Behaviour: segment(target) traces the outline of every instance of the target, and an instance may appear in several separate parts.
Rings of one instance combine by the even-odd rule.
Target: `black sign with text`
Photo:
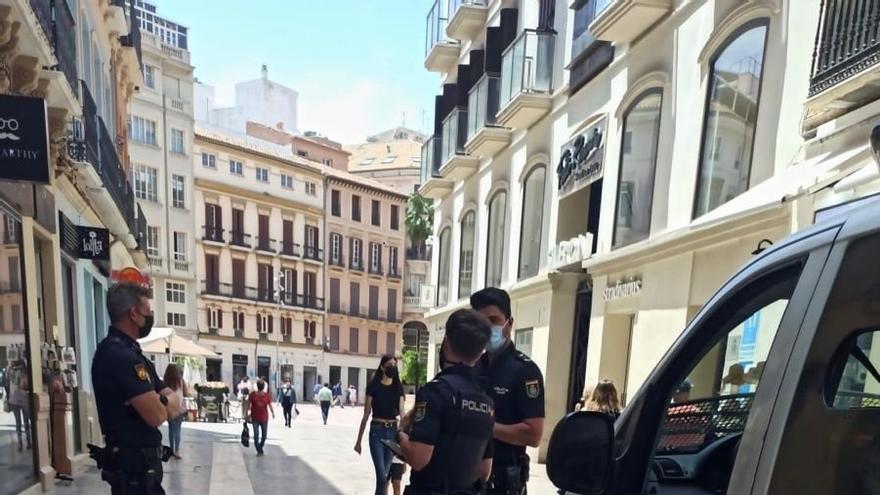
[[[50,178],[49,147],[46,104],[44,99],[32,97],[8,95],[0,95],[0,179],[49,184]]]
[[[109,229],[100,228],[77,226],[78,252],[78,259],[84,259],[106,261],[110,261],[110,252]]]
[[[582,133],[578,135],[563,147],[557,168],[558,188],[561,196],[573,192],[601,178],[603,174],[604,150],[604,132],[605,122],[603,117],[601,122],[590,127]]]

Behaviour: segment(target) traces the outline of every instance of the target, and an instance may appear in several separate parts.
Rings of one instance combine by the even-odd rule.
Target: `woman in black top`
[[[363,416],[354,450],[361,455],[361,440],[366,427],[367,421],[372,413],[369,436],[369,447],[376,474],[376,486],[375,495],[386,495],[393,453],[381,443],[381,440],[395,440],[397,432],[397,417],[403,415],[404,403],[404,394],[397,370],[397,361],[393,356],[384,355],[367,388]]]

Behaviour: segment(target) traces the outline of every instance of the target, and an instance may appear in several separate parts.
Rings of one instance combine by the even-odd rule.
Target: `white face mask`
[[[493,325],[491,329],[491,334],[489,342],[486,345],[486,350],[490,352],[490,353],[495,352],[501,349],[506,341],[503,334],[503,325]]]

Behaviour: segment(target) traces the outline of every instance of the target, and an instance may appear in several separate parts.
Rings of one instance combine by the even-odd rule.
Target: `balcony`
[[[597,14],[589,26],[589,30],[597,39],[617,43],[630,43],[641,35],[673,9],[673,0],[598,0],[596,8]]]
[[[430,248],[424,245],[420,246],[407,248],[405,252],[405,260],[426,261],[430,261],[432,253]]]
[[[129,23],[130,30],[127,35],[120,37],[121,46],[133,49],[136,56],[138,67],[143,68],[142,43],[142,38],[140,30],[137,10],[135,7],[135,2],[130,2]]]
[[[511,131],[504,127],[497,125],[496,116],[499,108],[501,77],[495,74],[485,73],[470,91],[468,99],[467,138],[465,145],[465,151],[469,154],[477,157],[486,158],[492,157],[510,144],[511,136]]]
[[[68,2],[61,0],[29,0],[28,3],[40,27],[44,38],[55,57],[58,64],[50,67],[44,65],[39,77],[48,80],[51,85],[59,84],[57,92],[46,89],[48,106],[76,110],[74,113],[78,113],[76,95],[79,84],[77,69],[76,36],[77,31],[74,17],[68,8]],[[21,30],[20,34],[25,34],[26,30]],[[23,45],[19,41],[19,48]]]
[[[212,242],[222,244],[225,242],[224,237],[224,230],[219,227],[208,225],[203,226],[202,240],[205,242]]]
[[[282,337],[282,342],[285,343],[292,343],[292,336],[289,334],[283,334]]]
[[[449,38],[446,33],[446,29],[448,22],[448,0],[435,0],[426,18],[426,56],[424,65],[427,70],[433,72],[449,72],[458,60],[461,46],[455,41]]]
[[[297,243],[286,241],[281,242],[281,250],[280,254],[283,256],[296,257],[301,257],[301,246]]]
[[[307,260],[318,261],[318,262],[323,261],[323,249],[313,246],[306,245],[303,250],[303,258]]]
[[[256,251],[275,255],[277,252],[277,240],[264,237],[259,237],[258,235],[256,245]]]
[[[421,301],[419,296],[404,296],[403,300],[404,308],[407,309],[414,309],[416,310],[421,309]]]
[[[451,192],[453,183],[449,180],[445,179],[440,176],[440,161],[442,145],[442,136],[436,135],[431,137],[422,145],[421,178],[421,182],[419,191],[421,195],[433,199],[439,199]]]
[[[148,257],[148,262],[151,268],[157,270],[161,270],[163,265],[163,258],[149,254],[148,253],[147,259]]]
[[[400,269],[395,267],[393,267],[388,270],[387,277],[390,279],[401,280],[402,276]]]
[[[339,254],[335,256],[331,255],[329,259],[329,265],[336,267],[343,268],[345,267],[344,256],[340,254]]]
[[[174,270],[183,272],[187,272],[189,271],[189,267],[190,265],[188,261],[182,260],[174,260],[173,263]]]
[[[228,243],[231,247],[250,251],[252,247],[251,235],[238,231],[235,230],[231,231],[229,236]]]
[[[465,143],[467,139],[467,122],[468,114],[465,108],[455,107],[442,123],[442,139],[440,176],[453,182],[466,179],[476,171],[479,164],[479,158],[467,155],[465,148]]]
[[[366,308],[354,305],[349,307],[348,314],[353,317],[362,318],[366,318]]]
[[[448,5],[448,11],[450,15],[445,31],[448,38],[463,41],[473,39],[485,25],[488,13],[487,0],[449,0]]]
[[[808,99],[806,103],[806,114],[802,123],[804,130],[814,129],[818,126],[880,97],[880,39],[877,35],[879,24],[876,15],[866,16],[858,9],[851,7],[846,2],[822,0],[816,42],[814,49]],[[877,12],[880,7],[880,0],[866,0],[863,5],[866,12]]]
[[[349,264],[349,268],[351,271],[362,272],[364,271],[364,265],[362,260],[355,260],[353,258]]]
[[[215,327],[209,327],[207,331],[207,334],[210,335],[215,336],[219,335],[219,329]]]
[[[383,271],[381,266],[371,264],[368,270],[368,274],[375,276],[383,276]]]
[[[324,310],[324,299],[316,296],[281,292],[276,299],[274,290],[266,288],[257,288],[213,281],[201,280],[201,295],[234,299],[246,301],[279,304],[287,306]]]
[[[501,109],[497,115],[498,124],[515,129],[527,129],[550,111],[552,104],[552,78],[555,42],[555,33],[532,30],[524,30],[502,54]]]

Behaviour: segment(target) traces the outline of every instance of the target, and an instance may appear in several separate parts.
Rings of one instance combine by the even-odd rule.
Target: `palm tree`
[[[433,207],[432,200],[424,197],[416,191],[409,198],[405,214],[405,223],[412,246],[421,253],[424,252],[425,242],[433,231]]]

